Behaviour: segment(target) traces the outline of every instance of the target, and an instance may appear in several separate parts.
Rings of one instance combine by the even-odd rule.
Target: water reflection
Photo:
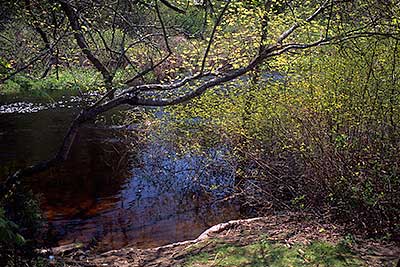
[[[173,242],[194,238],[211,225],[238,217],[237,207],[224,199],[231,194],[234,183],[234,166],[224,159],[225,149],[210,148],[199,154],[188,153],[179,156],[172,145],[153,140],[144,146],[131,150],[121,135],[121,129],[116,127],[102,127],[90,125],[81,129],[73,146],[69,159],[59,168],[50,170],[31,179],[29,183],[34,192],[41,194],[41,205],[49,222],[49,238],[59,245],[77,242],[97,244],[99,248],[104,250],[121,247],[128,244],[143,248],[157,246]],[[61,141],[63,133],[77,110],[54,109],[41,111],[34,114],[0,114],[1,133],[0,138],[2,174],[11,169],[48,158]]]
[[[34,184],[50,192],[44,195],[43,206],[50,221],[53,234],[60,245],[75,242],[89,243],[94,241],[103,249],[117,248],[129,244],[139,247],[151,247],[197,237],[204,230],[213,224],[233,218],[238,215],[232,203],[227,203],[222,200],[231,193],[234,183],[233,169],[224,160],[221,150],[210,149],[205,155],[187,155],[179,156],[169,147],[153,143],[148,145],[135,156],[136,162],[133,167],[129,156],[115,143],[106,143],[104,138],[98,138],[103,142],[102,146],[90,142],[72,153],[72,157],[63,168],[39,178]],[[118,162],[119,166],[118,170],[111,168]],[[86,158],[84,154],[92,156]]]

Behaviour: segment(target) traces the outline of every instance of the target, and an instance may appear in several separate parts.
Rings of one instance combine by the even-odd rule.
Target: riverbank
[[[74,95],[78,95],[85,92],[96,92],[101,91],[102,82],[99,75],[91,69],[85,68],[74,68],[68,69],[60,69],[58,75],[53,74],[41,79],[35,79],[26,74],[19,74],[4,82],[5,83],[0,83],[0,97],[10,97],[35,99],[43,101],[50,101],[54,98],[58,98],[62,96]]]
[[[242,220],[235,220],[215,225],[204,232],[196,239],[148,249],[139,249],[132,247],[128,247],[99,254],[95,249],[88,251],[83,251],[78,248],[65,250],[61,248],[53,249],[56,253],[54,262],[55,266],[145,266],[184,266],[188,267],[229,266],[325,266],[333,267],[338,266],[389,266],[398,266],[400,248],[398,244],[380,240],[371,240],[361,236],[351,236],[347,234],[345,226],[324,223],[313,219],[310,215],[298,213],[283,214]]]

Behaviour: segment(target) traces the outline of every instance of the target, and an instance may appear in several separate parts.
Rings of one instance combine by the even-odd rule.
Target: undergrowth
[[[40,256],[35,250],[41,246],[37,240],[42,234],[43,221],[37,198],[33,195],[31,191],[18,187],[18,189],[9,191],[5,197],[0,203],[0,266],[10,267],[33,266],[47,266],[47,260]]]
[[[212,90],[189,104],[166,109],[166,121],[161,122],[164,130],[169,127],[167,139],[172,139],[182,151],[202,146],[223,145],[230,149],[232,158],[237,162],[236,177],[238,190],[242,192],[242,205],[247,212],[256,215],[283,210],[300,210],[312,212],[324,218],[331,218],[353,226],[353,230],[366,232],[372,235],[385,238],[398,238],[400,215],[400,138],[399,81],[400,69],[392,57],[398,43],[388,41],[372,44],[359,39],[356,50],[351,44],[347,47],[321,48],[298,57],[280,58],[268,64],[280,73],[267,79],[258,77],[255,73],[246,80],[239,80],[223,87]]]

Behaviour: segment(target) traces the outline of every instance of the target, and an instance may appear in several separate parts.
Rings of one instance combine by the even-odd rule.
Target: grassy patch
[[[91,91],[100,90],[103,85],[102,79],[96,71],[89,69],[70,69],[68,70],[60,70],[58,79],[55,74],[53,74],[42,79],[35,79],[22,75],[18,75],[0,85],[0,94],[5,95],[19,95],[26,96],[45,97],[49,95],[68,93],[75,93],[79,91],[85,92],[86,91]]]
[[[307,246],[303,245],[297,245],[290,247],[280,244],[263,241],[246,246],[241,247],[237,247],[230,245],[225,245],[216,249],[211,253],[203,253],[190,257],[186,262],[186,267],[215,266],[221,267],[258,266],[263,267],[265,266],[274,267],[351,267],[366,266],[364,262],[351,253],[347,246],[342,244],[334,245],[321,242],[315,242]]]

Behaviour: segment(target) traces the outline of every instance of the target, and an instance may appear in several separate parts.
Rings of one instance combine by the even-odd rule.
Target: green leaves
[[[1,57],[0,58],[0,78],[6,77],[9,72],[12,68],[11,64],[5,59]]]
[[[26,241],[23,236],[18,233],[18,225],[11,221],[6,218],[4,209],[0,207],[0,243],[7,244],[7,246],[11,246],[13,245],[20,246],[26,243]]]

